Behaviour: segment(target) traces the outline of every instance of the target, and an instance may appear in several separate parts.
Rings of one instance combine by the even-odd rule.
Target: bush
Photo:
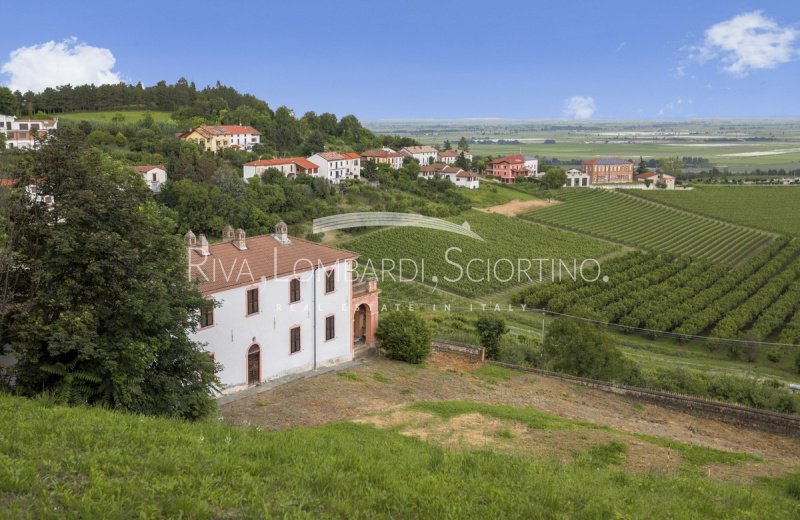
[[[376,335],[378,349],[389,358],[412,363],[421,363],[430,353],[433,334],[430,326],[419,314],[408,310],[392,311],[381,318]]]
[[[625,362],[620,350],[616,346],[607,331],[588,323],[575,321],[565,318],[555,319],[547,331],[543,349],[547,365],[553,370],[578,376],[606,380],[617,380],[625,374]]]
[[[495,360],[498,359],[501,339],[508,329],[503,319],[495,316],[482,316],[476,322],[475,326],[480,338],[481,345],[485,350],[486,358]]]

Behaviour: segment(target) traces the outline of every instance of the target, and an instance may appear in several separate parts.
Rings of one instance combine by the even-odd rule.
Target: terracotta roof
[[[206,295],[237,287],[250,285],[262,279],[271,279],[309,271],[314,267],[331,265],[337,262],[358,257],[356,253],[319,244],[294,237],[290,237],[291,244],[282,244],[272,234],[246,238],[246,250],[240,250],[231,243],[217,243],[209,246],[210,255],[204,256],[193,249],[190,255],[190,276],[199,283],[199,290]]]
[[[220,136],[227,135],[246,134],[261,135],[261,133],[251,126],[229,125],[202,125],[202,126],[195,128],[194,131],[206,137]],[[181,135],[188,135],[193,131],[189,131]]]
[[[459,157],[461,153],[464,153],[465,157],[472,154],[471,153],[471,152],[464,150],[460,150],[456,149],[458,150],[447,150],[439,152],[439,156],[442,157]]]
[[[345,156],[337,152],[331,151],[327,152],[321,152],[314,154],[320,157],[327,161],[348,160]]]
[[[359,159],[360,157],[361,156],[357,153],[353,152],[346,152],[341,155],[348,159]]]
[[[502,163],[502,162],[513,163],[524,163],[525,160],[523,154],[513,154],[515,155],[510,155],[492,160],[489,164]]]
[[[302,157],[292,157],[288,158],[283,158],[263,160],[257,160],[245,163],[243,164],[246,166],[277,166],[289,164],[294,164],[304,169],[319,169],[318,165]]]
[[[619,158],[595,158],[583,162],[583,164],[594,165],[623,165],[632,164],[631,161]]]
[[[440,172],[446,168],[447,168],[447,165],[443,163],[433,163],[433,164],[421,166],[420,169],[421,172]]]
[[[412,154],[421,153],[437,153],[437,151],[434,147],[423,145],[425,146],[409,146],[402,149]]]
[[[461,171],[456,175],[457,177],[468,178],[473,178],[477,177],[477,174],[473,172]]]
[[[9,187],[14,186],[18,183],[17,179],[0,179],[0,187]]]
[[[147,173],[152,170],[158,168],[166,171],[166,167],[162,164],[157,165],[139,165],[131,167],[137,172],[140,173]]]
[[[373,157],[377,158],[382,157],[390,158],[388,157],[405,157],[405,154],[388,150],[382,149],[371,149],[363,151],[360,157],[368,158]]]

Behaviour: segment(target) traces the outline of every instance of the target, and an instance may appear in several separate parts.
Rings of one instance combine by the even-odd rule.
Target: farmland
[[[636,194],[655,201],[724,220],[740,224],[786,234],[800,235],[800,216],[797,209],[800,204],[800,187],[790,186],[700,186],[688,191],[644,190]]]
[[[625,244],[630,246],[691,256],[734,265],[748,258],[760,248],[774,240],[774,236],[764,232],[712,219],[610,190],[568,190],[561,196],[565,202],[555,206],[541,209],[525,214],[525,218]]]
[[[518,296],[518,300],[532,307],[544,307],[555,312],[574,312],[580,308],[589,308],[609,321],[632,329],[637,328],[659,331],[669,331],[688,336],[708,333],[713,337],[761,340],[778,338],[784,343],[799,343],[800,335],[792,324],[800,320],[800,243],[778,240],[735,271],[705,260],[692,261],[685,257],[636,252],[612,259],[603,265],[603,272],[610,277],[607,283],[568,282],[537,285],[526,289]]]
[[[543,278],[548,278],[554,258],[558,268],[558,259],[563,259],[574,272],[575,261],[579,265],[584,259],[598,258],[617,250],[619,246],[595,239],[551,229],[510,217],[469,210],[460,216],[449,219],[457,223],[468,222],[472,230],[485,240],[480,241],[438,231],[418,228],[396,228],[374,232],[341,244],[344,248],[363,253],[362,264],[371,259],[375,271],[380,272],[382,259],[384,267],[398,277],[410,278],[467,296],[483,295],[540,279],[540,264]]]

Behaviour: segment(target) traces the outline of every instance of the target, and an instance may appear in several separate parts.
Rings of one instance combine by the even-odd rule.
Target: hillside
[[[281,431],[264,431],[262,426],[234,426],[212,420],[195,424],[121,414],[97,409],[67,408],[0,395],[0,495],[5,515],[16,518],[179,516],[197,518],[288,516],[316,516],[345,518],[424,517],[569,517],[710,518],[752,516],[789,519],[800,512],[797,477],[782,476],[798,462],[791,462],[791,440],[762,434],[756,453],[736,453],[649,435],[635,435],[596,424],[576,421],[532,408],[456,401],[429,401],[364,416],[354,421]],[[321,403],[312,390],[322,381],[339,391],[325,400],[338,407],[357,391],[362,400],[370,388],[415,387],[420,395],[427,388],[418,373],[430,380],[452,381],[499,392],[507,387],[510,374],[483,371],[469,375],[393,363],[310,379],[258,397],[267,425],[281,417],[271,403],[295,392],[294,412],[312,413]],[[595,402],[593,394],[567,390],[573,400]],[[743,434],[733,446],[742,447],[749,437]],[[781,461],[771,458],[782,449],[786,454]],[[514,381],[526,388],[524,379]]]

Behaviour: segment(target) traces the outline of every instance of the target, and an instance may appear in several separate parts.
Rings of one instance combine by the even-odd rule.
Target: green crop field
[[[138,110],[136,111],[102,111],[80,112],[56,114],[54,118],[79,121],[83,120],[91,122],[112,122],[112,118],[118,115],[124,116],[124,123],[140,121],[146,113],[150,113],[155,121],[172,123],[171,112],[163,111],[148,111]]]
[[[381,278],[381,266],[398,277],[410,278],[469,296],[484,295],[521,284],[539,280],[539,258],[546,279],[553,259],[558,267],[561,259],[573,270],[585,259],[597,258],[618,249],[616,245],[574,234],[551,229],[510,217],[470,210],[460,216],[448,219],[458,223],[468,222],[472,230],[482,237],[483,241],[440,231],[418,228],[396,228],[377,231],[341,244],[346,249],[357,251],[363,255],[361,263],[371,260],[373,269]]]
[[[499,184],[483,181],[478,189],[472,190],[463,190],[461,191],[472,203],[474,207],[485,207],[503,204],[515,199],[522,200],[530,200],[537,197],[520,189],[512,188]]]
[[[730,264],[736,264],[748,258],[760,248],[774,240],[774,236],[764,232],[712,219],[615,191],[595,189],[577,189],[566,191],[562,196],[564,203],[526,213],[525,218],[650,250],[684,254]]]
[[[745,225],[787,234],[800,235],[800,186],[702,186],[689,190],[643,190],[635,194],[651,200],[729,221]]]
[[[320,427],[273,432],[209,421],[197,423],[142,417],[103,410],[54,406],[42,399],[34,401],[0,394],[0,516],[7,518],[443,518],[533,517],[562,518],[796,518],[800,510],[797,475],[759,479],[753,483],[716,482],[707,476],[713,468],[734,468],[746,464],[772,463],[749,453],[729,452],[653,436],[629,434],[559,417],[531,408],[454,401],[420,402],[408,408],[408,414],[424,413],[443,421],[467,414],[479,414],[503,425],[506,438],[513,427],[555,436],[563,432],[614,440],[610,442],[589,441],[568,460],[551,460],[540,454],[495,450],[491,443],[479,450],[448,448],[388,429],[345,422]],[[643,450],[662,453],[666,448],[677,463],[677,472],[630,471],[623,463]]]

